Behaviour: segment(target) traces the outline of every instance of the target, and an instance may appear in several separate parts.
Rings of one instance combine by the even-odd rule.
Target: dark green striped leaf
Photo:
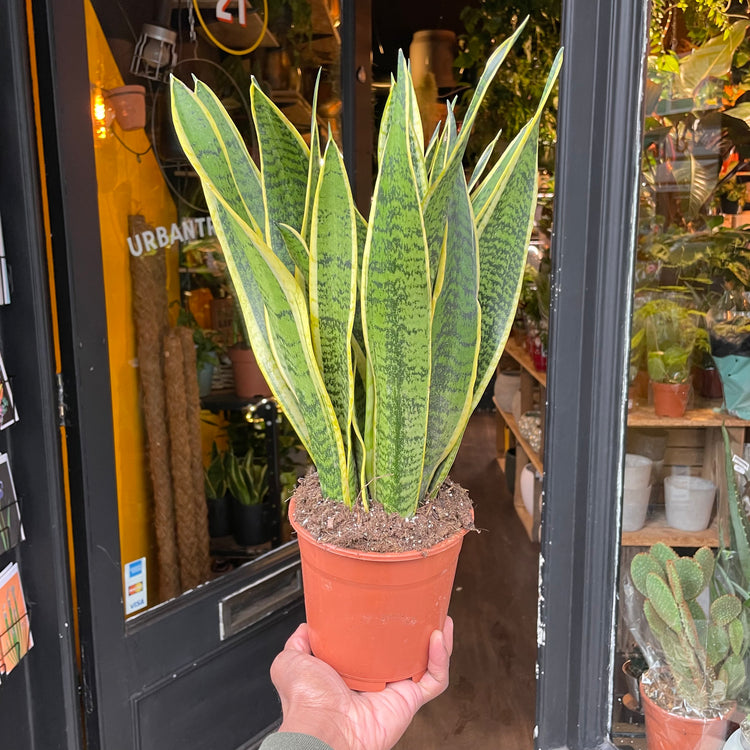
[[[351,349],[351,338],[356,302],[357,278],[357,239],[356,212],[342,157],[333,140],[329,140],[326,150],[313,206],[311,230],[309,294],[310,322],[313,346],[326,389],[331,399],[345,444],[348,448],[354,396],[354,378]]]
[[[284,116],[278,108],[263,92],[254,78],[250,90],[252,110],[258,141],[263,190],[266,208],[266,219],[264,234],[267,243],[291,272],[294,264],[288,254],[278,226],[283,223],[301,231],[304,219],[309,163],[309,149],[298,132]]]
[[[470,413],[477,363],[480,329],[480,312],[478,300],[479,278],[479,254],[471,206],[463,170],[459,162],[454,162],[431,189],[425,207],[425,229],[435,274],[432,329],[430,402],[423,491],[427,488],[437,467],[452,450],[453,445],[463,432]]]
[[[206,184],[204,188],[214,224],[225,251],[229,271],[236,289],[241,290],[252,321],[262,304],[265,323],[264,330],[256,325],[248,326],[251,346],[265,357],[270,355],[275,364],[268,368],[273,376],[269,381],[279,402],[300,436],[306,438],[305,445],[319,472],[322,489],[326,496],[350,503],[348,472],[343,442],[332,404],[326,392],[313,350],[309,329],[306,301],[294,278],[281,262],[215,191],[212,185]],[[264,372],[269,363],[259,358],[259,364]]]
[[[372,370],[372,400],[368,401],[368,414],[373,414],[374,456],[371,478],[373,496],[388,509],[406,516],[413,514],[419,501],[427,421],[430,380],[430,351],[431,285],[429,280],[428,255],[422,220],[418,188],[412,165],[408,119],[394,110],[375,188],[362,272],[362,318],[366,347]]]
[[[468,188],[470,192],[481,178],[493,153],[495,147],[500,137],[501,133],[499,131],[498,133],[485,149],[476,164],[468,184]]]
[[[494,209],[488,217],[479,236],[480,272],[479,300],[482,312],[481,325],[481,342],[473,404],[477,404],[496,367],[510,331],[520,293],[537,194],[537,151],[538,123],[525,145]]]
[[[172,78],[170,91],[173,122],[179,140],[185,153],[200,175],[214,183],[234,210],[256,229],[262,228],[266,220],[259,174],[235,128],[223,107],[203,84],[196,80],[196,95],[177,79]]]
[[[452,152],[449,158],[451,160],[455,159],[462,160],[478,112],[484,98],[499,68],[528,21],[528,17],[519,24],[515,32],[498,47],[490,56],[475,89],[474,93],[463,119],[461,129]]]
[[[320,170],[321,155],[319,130],[317,120],[317,107],[319,86],[321,74],[320,68],[316,79],[311,107],[311,126],[310,151],[306,195],[305,211],[301,233],[307,243],[309,243],[309,234],[316,188],[318,184],[318,178]]]

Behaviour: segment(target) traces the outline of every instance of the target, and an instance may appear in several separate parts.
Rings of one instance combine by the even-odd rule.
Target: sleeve
[[[277,732],[266,737],[260,746],[258,750],[333,750],[330,746],[322,741],[309,735],[291,732]]]

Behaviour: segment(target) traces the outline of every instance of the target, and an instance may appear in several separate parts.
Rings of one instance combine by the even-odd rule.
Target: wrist
[[[348,750],[349,746],[338,726],[342,717],[331,717],[327,711],[316,710],[297,710],[286,713],[278,731],[305,734],[312,736],[326,743],[334,750]]]

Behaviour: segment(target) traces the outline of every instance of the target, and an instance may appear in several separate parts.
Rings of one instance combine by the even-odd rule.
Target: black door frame
[[[0,308],[1,348],[21,420],[0,434],[0,449],[7,452],[20,505],[26,540],[0,556],[0,569],[12,561],[18,563],[35,645],[0,687],[0,721],[5,729],[6,743],[29,749],[79,750],[82,745],[73,612],[70,583],[66,517],[58,420],[53,329],[36,134],[25,0],[9,0],[0,5],[0,82],[4,93],[3,116],[0,120],[0,211],[11,284],[11,304]]]
[[[563,0],[562,42],[566,50],[560,85],[553,247],[554,261],[545,447],[545,475],[542,531],[537,715],[538,729],[537,748],[587,750],[610,747],[615,620],[620,528],[619,480],[622,475],[627,404],[627,369],[642,127],[642,94],[647,35],[648,9],[646,0]]]

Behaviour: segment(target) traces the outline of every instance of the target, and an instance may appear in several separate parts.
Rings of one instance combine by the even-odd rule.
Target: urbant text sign
[[[165,225],[142,231],[127,238],[128,247],[131,254],[136,257],[146,254],[154,253],[159,249],[173,244],[177,242],[189,242],[198,239],[215,235],[213,224],[210,217],[184,218],[180,224],[174,223],[169,226]]]

